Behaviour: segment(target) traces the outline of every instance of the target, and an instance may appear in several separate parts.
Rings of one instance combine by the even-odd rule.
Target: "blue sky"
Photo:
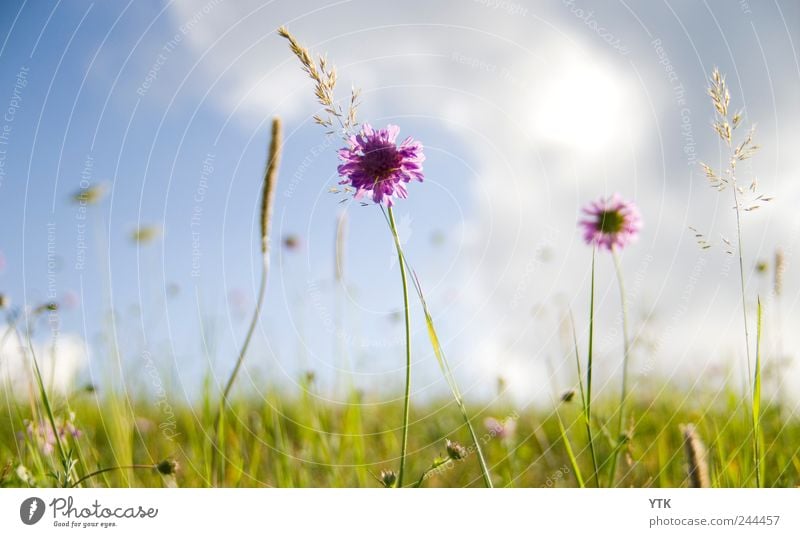
[[[317,111],[310,85],[274,30],[283,23],[316,52],[326,52],[339,69],[342,97],[353,83],[362,88],[361,118],[378,125],[393,122],[426,145],[426,184],[415,184],[397,210],[408,254],[425,287],[449,352],[468,393],[490,395],[499,375],[523,401],[541,400],[574,383],[560,322],[571,307],[584,341],[590,254],[575,227],[583,203],[616,191],[640,205],[646,225],[639,242],[623,254],[635,331],[640,339],[633,367],[642,383],[654,372],[677,381],[715,380],[712,373],[743,360],[737,274],[722,238],[734,238],[731,199],[706,187],[698,162],[718,163],[723,152],[709,126],[713,111],[703,91],[713,65],[727,73],[735,108],[743,108],[764,149],[747,169],[776,200],[745,220],[746,270],[783,247],[791,264],[782,300],[775,302],[765,278],[748,280],[748,302],[764,295],[769,317],[788,326],[799,320],[798,282],[791,279],[792,252],[798,243],[797,188],[800,70],[797,57],[799,6],[793,2],[490,2],[319,2],[202,0],[159,3],[49,2],[5,1],[0,9],[0,103],[15,103],[0,189],[4,230],[0,245],[5,260],[0,287],[17,305],[79,295],[78,306],[61,312],[61,330],[86,340],[90,367],[81,376],[101,384],[120,374],[131,385],[147,386],[142,357],[147,350],[176,395],[194,393],[207,370],[226,375],[243,335],[258,282],[258,199],[271,117],[283,117],[286,139],[276,202],[272,271],[265,314],[240,387],[264,390],[265,379],[291,388],[302,370],[313,369],[328,389],[348,356],[350,374],[366,389],[401,386],[402,332],[399,278],[386,225],[377,208],[343,204],[327,190],[336,183],[336,146],[310,119]],[[598,262],[601,378],[616,380],[621,359],[617,292],[608,256]],[[415,307],[415,390],[420,397],[443,389]],[[332,271],[336,218],[347,211],[346,288],[337,285]],[[83,214],[69,197],[81,187],[82,176],[109,189],[104,200]],[[134,244],[129,235],[141,226],[158,226],[159,238],[147,244]],[[766,328],[773,349],[792,347],[794,333],[777,334],[776,321]],[[716,246],[701,252],[688,226],[702,230]],[[277,242],[288,234],[300,237],[301,249],[290,253]],[[48,270],[48,244],[56,253]],[[784,376],[796,382],[797,367]]]

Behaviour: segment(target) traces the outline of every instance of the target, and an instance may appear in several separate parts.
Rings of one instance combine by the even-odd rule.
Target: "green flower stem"
[[[157,465],[133,464],[135,465],[126,465],[103,468],[90,473],[82,477],[73,484],[72,487],[76,487],[85,481],[91,478],[104,473],[115,471],[119,471],[141,469],[157,470]]]
[[[390,226],[398,256],[398,262],[400,267],[403,291],[405,327],[406,367],[403,420],[403,427],[400,464],[396,488],[402,488],[405,472],[406,459],[408,443],[408,428],[409,422],[410,400],[411,366],[411,335],[408,291],[407,278],[404,257],[393,213],[392,207],[388,207],[388,215]]]
[[[445,458],[435,461],[420,477],[415,484],[413,488],[419,488],[427,477],[435,470],[453,460],[449,457],[445,457]]]
[[[593,361],[593,344],[594,320],[595,271],[596,247],[593,247],[592,253],[591,274],[590,297],[589,328],[588,346],[587,367],[587,375],[585,405],[585,415],[588,440],[592,456],[594,468],[594,477],[596,487],[600,488],[599,475],[595,452],[591,424],[592,381]]]
[[[492,482],[487,463],[482,452],[478,436],[472,425],[469,415],[457,384],[445,356],[444,351],[440,344],[431,313],[428,307],[416,274],[408,263],[397,240],[396,241],[400,261],[413,276],[412,280],[423,310],[428,334],[433,350],[445,378],[462,415],[464,422],[467,427],[474,445],[480,466],[484,483],[487,488],[493,488]],[[391,211],[387,215],[385,210],[381,208],[394,235],[397,239],[396,229]],[[404,290],[405,288],[405,275],[404,277]],[[406,307],[407,305],[407,293],[406,295]]]
[[[627,303],[620,261],[617,250],[612,250],[612,255],[620,294],[622,317],[623,343],[623,371],[622,388],[618,414],[617,443],[622,442],[626,416],[625,412],[628,394],[628,375],[630,352],[630,345],[628,325],[628,318]],[[615,482],[615,475],[619,457],[621,453],[621,449],[615,449],[616,453],[613,457],[610,472],[610,486],[614,486]]]
[[[593,436],[590,419],[588,418],[589,414],[589,409],[586,394],[584,387],[583,376],[579,353],[578,351],[577,336],[572,312],[570,310],[570,321],[572,332],[573,342],[580,393],[583,417],[586,429],[588,445],[589,445],[595,482],[596,486],[599,488],[597,459],[593,440]]]

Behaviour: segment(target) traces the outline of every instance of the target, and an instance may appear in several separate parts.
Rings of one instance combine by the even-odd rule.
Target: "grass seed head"
[[[156,467],[157,471],[164,476],[175,475],[179,469],[179,465],[176,460],[169,459],[165,459],[157,464]]]
[[[277,117],[273,119],[270,145],[266,170],[263,185],[261,212],[261,244],[262,254],[266,255],[269,250],[269,233],[274,195],[281,152],[282,135],[281,120]]]
[[[460,460],[464,459],[467,455],[467,450],[460,443],[446,439],[446,450],[449,457],[454,460]]]
[[[389,488],[393,487],[397,479],[397,474],[392,470],[382,470],[380,474],[380,480],[384,485],[385,487]]]
[[[684,446],[687,465],[687,475],[690,486],[694,488],[706,488],[710,487],[710,481],[705,447],[697,432],[694,424],[689,423],[680,427],[684,440]]]
[[[786,267],[785,266],[785,259],[783,250],[779,248],[775,253],[774,280],[774,292],[776,296],[780,296],[782,294],[783,284],[783,278]]]

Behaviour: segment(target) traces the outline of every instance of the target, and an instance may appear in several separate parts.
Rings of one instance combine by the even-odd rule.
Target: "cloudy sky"
[[[201,0],[158,3],[34,2],[8,0],[0,8],[0,96],[6,115],[1,128],[0,207],[2,218],[0,290],[18,306],[56,298],[65,304],[58,330],[83,339],[87,367],[79,376],[103,386],[123,377],[130,386],[150,386],[146,366],[151,357],[174,397],[192,397],[205,374],[228,375],[251,313],[259,278],[258,199],[271,118],[280,115],[285,125],[284,155],[276,200],[271,274],[266,307],[240,388],[263,390],[272,382],[293,390],[302,371],[314,370],[327,396],[338,398],[333,386],[348,379],[386,399],[400,392],[403,360],[400,281],[390,236],[378,208],[346,203],[329,189],[336,184],[336,138],[329,138],[310,118],[318,112],[311,86],[275,29],[284,24],[304,43],[337,65],[342,99],[353,85],[362,89],[361,119],[380,126],[393,123],[425,144],[426,177],[396,209],[409,261],[417,271],[464,392],[490,399],[500,376],[520,402],[542,401],[575,384],[567,316],[573,311],[581,352],[585,351],[591,254],[576,228],[582,204],[615,191],[639,204],[645,224],[640,240],[621,255],[635,345],[632,369],[636,384],[651,389],[668,380],[701,390],[744,381],[746,369],[737,258],[725,252],[736,238],[732,193],[710,189],[698,163],[718,164],[727,151],[710,128],[713,110],[704,88],[714,65],[727,75],[733,109],[742,109],[763,150],[740,169],[745,187],[757,176],[759,191],[776,199],[743,217],[747,310],[754,334],[756,296],[765,304],[765,349],[788,385],[799,385],[800,369],[781,357],[798,344],[800,282],[793,271],[800,239],[798,168],[800,105],[800,7],[796,2],[660,1],[319,1]],[[597,360],[601,383],[616,389],[622,359],[619,296],[610,255],[597,255]],[[415,395],[423,398],[444,390],[416,306],[414,310]],[[336,221],[343,212],[347,217],[343,284],[334,279]],[[69,199],[87,183],[105,185],[104,200],[86,208]],[[785,252],[786,270],[782,296],[773,295],[772,273],[776,248]],[[130,236],[141,227],[158,231],[154,240],[136,242]],[[278,241],[289,236],[299,238],[299,249],[286,249]],[[690,226],[702,233],[712,248],[702,251]],[[36,329],[43,339],[52,328],[42,320]]]

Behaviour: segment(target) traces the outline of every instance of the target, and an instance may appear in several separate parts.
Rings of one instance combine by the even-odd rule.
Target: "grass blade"
[[[756,355],[752,401],[753,433],[756,486],[760,488],[763,484],[762,467],[761,460],[760,423],[761,409],[760,411],[761,395],[761,347],[762,325],[762,307],[759,296],[757,303],[757,322],[756,345]]]

